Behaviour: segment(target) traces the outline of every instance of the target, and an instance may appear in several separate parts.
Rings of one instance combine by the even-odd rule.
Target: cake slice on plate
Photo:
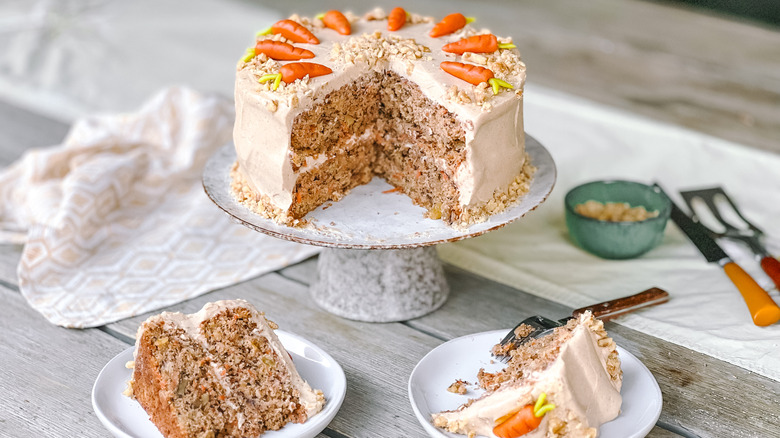
[[[514,438],[519,437],[532,438],[547,437],[564,438],[597,437],[599,425],[615,419],[620,412],[621,399],[622,372],[615,343],[607,334],[601,321],[586,312],[578,318],[542,337],[530,341],[510,351],[511,357],[505,369],[491,374],[482,369],[478,374],[479,385],[486,391],[480,398],[470,400],[456,410],[433,414],[433,424],[450,432],[465,434],[471,437],[478,435],[487,437]],[[498,344],[493,351],[503,353]]]
[[[151,317],[140,326],[137,334],[133,377],[129,384],[131,393],[149,415],[151,420],[166,437],[194,437],[201,438],[257,436],[269,430],[278,430],[288,423],[303,423],[323,408],[325,400],[322,392],[311,388],[299,375],[291,359],[274,332],[277,326],[245,300],[209,302],[198,313],[188,315],[167,312]]]

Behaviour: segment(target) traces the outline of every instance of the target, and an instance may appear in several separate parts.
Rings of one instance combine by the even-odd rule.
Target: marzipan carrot
[[[402,28],[406,23],[407,18],[407,14],[405,10],[401,7],[397,7],[392,10],[388,16],[388,27],[387,27],[389,31],[396,31]]]
[[[342,35],[351,35],[351,26],[348,20],[340,11],[335,10],[331,10],[321,16],[317,16],[317,18],[320,18],[325,26],[336,31],[337,32]]]
[[[275,41],[270,39],[267,39],[258,41],[255,47],[255,54],[263,53],[271,59],[280,60],[296,60],[313,58],[315,56],[313,52],[305,49],[299,48],[287,43],[279,41]]]
[[[504,49],[515,48],[516,46],[510,43],[499,43],[495,35],[489,34],[485,34],[481,35],[476,35],[454,42],[443,45],[442,50],[446,52],[461,55],[466,52],[479,53],[492,53],[496,51],[500,48]]]
[[[545,404],[546,393],[541,393],[534,405],[527,405],[516,412],[512,412],[496,420],[497,425],[494,427],[493,432],[498,438],[518,438],[536,429],[540,424],[544,415],[551,410],[555,408],[555,405],[550,403]]]
[[[492,71],[483,67],[459,62],[445,61],[440,64],[441,68],[446,72],[456,77],[472,84],[477,85],[483,82],[487,82],[495,76]]]
[[[311,78],[332,73],[332,70],[328,67],[320,64],[304,62],[292,62],[282,66],[277,74],[269,74],[262,76],[259,80],[260,84],[274,80],[273,90],[277,89],[281,81],[283,81],[288,84],[293,82],[298,79],[302,79],[307,76]]]
[[[498,93],[501,87],[513,89],[512,85],[500,79],[496,78],[491,70],[480,66],[462,63],[460,62],[444,61],[439,65],[444,71],[456,77],[474,85],[478,85],[483,82],[487,82],[492,87],[494,95]]]
[[[319,40],[304,26],[290,19],[285,19],[277,22],[267,30],[259,33],[258,35],[262,35],[270,33],[276,34],[280,34],[285,38],[293,42],[298,43],[319,44]]]
[[[459,30],[475,19],[471,18],[468,18],[459,13],[453,13],[443,18],[440,22],[435,25],[429,34],[430,36],[435,38],[451,34]]]
[[[538,427],[541,422],[542,418],[534,416],[533,405],[526,405],[519,411],[495,427],[492,432],[499,438],[516,438],[526,434]]]

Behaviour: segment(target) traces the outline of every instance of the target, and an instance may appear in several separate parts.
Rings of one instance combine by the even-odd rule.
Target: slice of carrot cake
[[[151,317],[140,326],[137,334],[133,376],[129,384],[131,394],[149,414],[151,420],[166,437],[214,438],[219,437],[255,437],[269,430],[278,430],[289,422],[302,423],[321,410],[325,402],[322,392],[311,388],[299,375],[291,359],[274,332],[277,326],[245,300],[209,302],[197,313],[189,315],[167,312]]]
[[[572,319],[567,325],[557,328],[550,334],[529,341],[510,351],[511,357],[505,369],[496,373],[489,373],[481,369],[478,375],[479,385],[487,391],[479,398],[470,400],[456,410],[434,414],[432,420],[434,425],[448,431],[473,436],[512,438],[522,437],[527,438],[592,438],[598,436],[598,426],[619,416],[622,399],[620,393],[622,382],[622,372],[615,343],[607,334],[601,321],[594,318],[590,312],[586,312],[577,319]],[[493,351],[504,353],[498,344]]]

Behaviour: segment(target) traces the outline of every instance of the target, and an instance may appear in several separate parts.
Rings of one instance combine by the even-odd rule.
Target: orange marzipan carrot
[[[405,25],[407,17],[406,11],[402,7],[397,7],[392,10],[388,16],[388,31],[396,31],[400,29]]]
[[[480,66],[450,61],[444,61],[439,66],[446,72],[456,77],[474,85],[478,85],[483,82],[487,82],[495,76],[492,71],[486,68]]]
[[[327,27],[334,30],[342,35],[351,35],[351,26],[348,20],[340,11],[334,10],[329,10],[322,18],[323,23]]]
[[[285,38],[296,43],[319,44],[319,40],[304,26],[292,20],[285,19],[279,21],[271,26],[271,32],[275,34],[280,34]]]
[[[298,48],[290,44],[283,42],[267,39],[258,41],[255,47],[255,54],[263,53],[271,59],[280,60],[292,60],[309,59],[315,56],[313,52],[302,48]]]
[[[453,13],[445,17],[438,23],[434,26],[429,35],[434,38],[450,34],[464,27],[467,23],[466,17],[460,13]]]
[[[542,421],[542,417],[536,417],[534,414],[534,405],[526,405],[519,411],[506,420],[502,422],[493,429],[493,433],[500,438],[518,438],[532,431],[538,427]]]
[[[299,62],[294,62],[283,65],[280,69],[279,72],[283,81],[288,84],[293,82],[298,79],[301,79],[308,75],[311,78],[332,73],[332,70],[328,67],[317,63]]]
[[[485,34],[481,35],[476,35],[447,44],[442,47],[443,51],[460,55],[466,52],[479,53],[492,53],[499,49],[497,37],[491,34]]]

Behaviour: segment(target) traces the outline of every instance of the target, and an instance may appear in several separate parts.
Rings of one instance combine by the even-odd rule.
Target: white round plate
[[[224,146],[211,157],[204,168],[203,177],[204,190],[214,203],[240,223],[250,228],[279,238],[312,245],[353,249],[391,249],[412,248],[459,240],[480,235],[504,226],[522,217],[545,201],[553,188],[557,175],[554,161],[548,151],[533,137],[526,135],[526,150],[537,170],[530,184],[529,192],[504,211],[489,217],[487,221],[472,225],[466,229],[458,229],[448,226],[443,221],[424,218],[425,209],[415,205],[409,197],[401,193],[388,192],[394,188],[380,178],[375,178],[368,184],[354,188],[337,203],[328,202],[304,216],[311,224],[306,227],[291,227],[278,224],[255,213],[235,200],[230,191],[231,180],[230,171],[236,160],[235,148],[232,144]]]
[[[326,399],[326,404],[323,410],[302,424],[289,423],[280,430],[266,432],[262,437],[273,438],[311,438],[317,436],[334,418],[344,399],[346,391],[346,378],[340,365],[328,354],[312,343],[296,335],[280,330],[276,330],[279,339],[290,354],[300,375],[314,388],[322,390]],[[122,394],[132,376],[132,370],[125,367],[126,362],[133,360],[133,346],[119,354],[106,364],[97,378],[92,390],[92,405],[98,417],[114,436],[121,438],[162,438],[162,435],[137,401]]]
[[[484,368],[491,373],[505,367],[502,363],[491,359],[490,349],[501,340],[510,329],[486,332],[465,336],[448,341],[429,352],[417,365],[410,376],[408,388],[412,407],[419,421],[432,438],[463,438],[464,435],[450,433],[434,427],[431,422],[431,415],[438,412],[455,409],[469,399],[478,397],[482,392],[474,385],[469,385],[469,391],[464,395],[453,394],[446,390],[452,383],[459,379],[475,383],[478,370]],[[612,421],[604,424],[599,428],[599,438],[640,438],[646,436],[658,420],[662,405],[661,391],[653,375],[635,356],[618,346],[618,351],[623,371],[623,382],[621,393],[623,398],[620,415]]]

